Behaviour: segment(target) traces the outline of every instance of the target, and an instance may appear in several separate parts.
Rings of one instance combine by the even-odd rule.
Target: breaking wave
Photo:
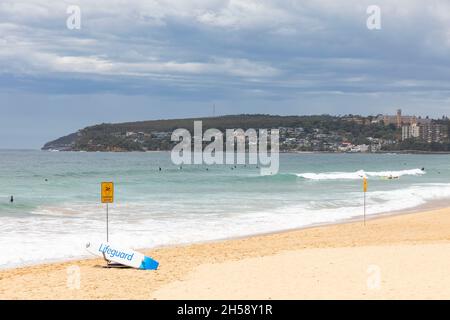
[[[410,175],[415,176],[427,174],[424,170],[420,169],[409,169],[411,170],[389,171],[383,171],[373,172],[361,170],[354,172],[337,172],[315,173],[303,173],[295,174],[299,177],[310,180],[352,180],[361,179],[365,177],[368,178],[376,178],[374,177],[383,178],[398,178],[402,176]]]

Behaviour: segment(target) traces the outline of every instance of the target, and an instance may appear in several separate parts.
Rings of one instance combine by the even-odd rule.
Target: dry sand
[[[394,216],[370,220],[364,228],[362,222],[357,222],[299,230],[232,240],[152,250],[145,252],[160,262],[160,269],[156,271],[144,271],[129,269],[103,269],[103,260],[95,259],[43,265],[0,271],[0,299],[384,299],[450,299],[450,208],[432,211]],[[80,285],[77,289],[77,278]]]

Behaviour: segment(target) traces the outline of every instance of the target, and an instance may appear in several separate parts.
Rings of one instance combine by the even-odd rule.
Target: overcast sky
[[[212,105],[216,104],[216,114],[257,113],[286,114],[354,113],[361,114],[394,113],[396,108],[402,108],[404,113],[435,116],[450,115],[450,1],[396,0],[317,0],[313,1],[237,0],[222,1],[176,0],[0,0],[0,148],[38,148],[48,141],[94,123],[212,115]],[[381,30],[368,30],[367,25],[367,7],[374,4],[381,8]],[[68,5],[78,5],[81,10],[81,29],[70,30],[66,25]]]

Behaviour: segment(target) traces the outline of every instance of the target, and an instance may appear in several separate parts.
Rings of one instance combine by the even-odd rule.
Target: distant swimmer
[[[46,177],[45,182],[48,182],[48,179]]]
[[[13,203],[14,202],[14,198],[12,195],[10,198],[10,203]]]
[[[162,171],[162,169],[163,168],[159,167],[159,171]]]
[[[425,171],[425,168],[423,167],[420,169],[423,171]]]

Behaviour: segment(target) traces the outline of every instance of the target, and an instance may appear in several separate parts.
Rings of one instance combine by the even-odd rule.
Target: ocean
[[[146,248],[227,238],[298,228],[348,219],[363,218],[362,176],[367,176],[369,187],[367,195],[367,216],[396,211],[409,210],[423,205],[442,206],[450,199],[450,155],[350,154],[280,154],[280,174],[262,177],[256,165],[215,165],[211,166],[193,165],[177,166],[171,163],[170,152],[127,153],[96,153],[17,151],[2,150],[0,154],[0,268],[87,257],[85,245],[89,241],[106,240],[106,206],[100,203],[100,182],[115,181],[115,203],[109,206],[110,242],[134,248]],[[399,179],[388,179],[391,175]],[[11,194],[15,201],[10,203]]]

